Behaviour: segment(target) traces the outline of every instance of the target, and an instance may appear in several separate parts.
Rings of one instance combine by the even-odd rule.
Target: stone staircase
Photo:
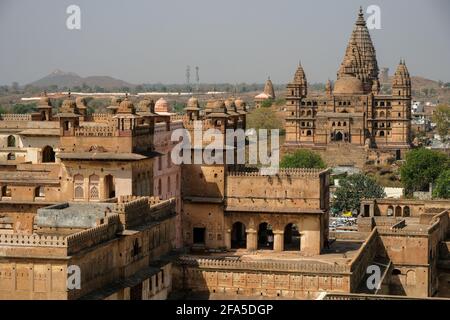
[[[330,166],[354,166],[359,168],[363,168],[365,164],[366,160],[366,152],[365,148],[361,146],[357,146],[347,143],[331,143],[323,150],[318,151],[321,155],[326,163]]]

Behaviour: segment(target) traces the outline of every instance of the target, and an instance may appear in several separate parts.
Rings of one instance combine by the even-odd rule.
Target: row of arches
[[[84,176],[80,174],[76,174],[73,179],[74,185],[74,199],[81,200],[87,198],[91,200],[100,200],[100,198],[114,198],[115,196],[115,183],[113,175],[105,175],[103,185],[104,196],[101,197],[100,192],[100,177],[94,174],[89,176],[88,181],[88,188],[86,194]]]
[[[410,217],[411,215],[411,211],[409,206],[400,206],[398,205],[394,207],[393,205],[389,205],[387,209],[387,216],[404,217]]]
[[[290,223],[285,226],[283,236],[283,245],[284,251],[300,251],[301,245],[301,235],[298,226],[294,223]],[[259,224],[257,232],[257,250],[273,250],[275,240],[273,226],[269,223],[263,222]],[[246,225],[239,221],[232,224],[231,235],[231,248],[236,249],[247,249],[247,236]]]

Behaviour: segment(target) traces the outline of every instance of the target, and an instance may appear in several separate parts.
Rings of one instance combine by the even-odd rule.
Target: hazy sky
[[[411,74],[423,76],[437,80],[450,81],[450,0],[382,0],[360,1],[313,0],[309,1],[289,0],[149,0],[145,1],[77,0],[0,0],[0,84],[10,84],[14,81],[24,84],[38,79],[56,69],[75,72],[82,76],[97,75],[109,75],[134,83],[184,83],[186,65],[191,65],[191,79],[194,79],[194,66],[200,66],[200,82],[263,82],[269,75],[276,84],[290,81],[300,58],[309,82],[324,82],[327,78],[334,79],[344,53],[360,4],[364,9],[373,3],[381,7],[381,30],[371,30],[380,67],[389,67],[393,73],[400,57],[404,57]],[[71,3],[81,7],[81,30],[66,29],[66,9]]]

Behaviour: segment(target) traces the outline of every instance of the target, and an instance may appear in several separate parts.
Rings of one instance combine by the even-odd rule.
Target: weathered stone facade
[[[289,151],[298,148],[309,148],[326,151],[328,146],[348,144],[357,147],[364,147],[393,153],[395,157],[400,158],[406,149],[410,149],[411,139],[411,81],[405,62],[401,60],[393,78],[392,89],[392,95],[380,95],[380,86],[378,78],[378,67],[374,48],[361,11],[356,22],[346,50],[345,55],[337,75],[337,80],[333,85],[328,81],[325,95],[315,96],[308,95],[306,77],[303,67],[299,65],[292,82],[287,85],[286,94],[285,118],[286,138],[285,149]],[[351,148],[354,152],[365,153],[364,149]],[[348,158],[345,162],[350,163],[352,155],[347,153]]]

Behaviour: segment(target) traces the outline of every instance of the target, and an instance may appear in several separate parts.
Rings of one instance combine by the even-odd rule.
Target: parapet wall
[[[73,254],[83,249],[91,247],[98,244],[114,238],[116,234],[121,228],[119,217],[118,215],[113,215],[106,217],[107,221],[103,224],[68,236],[67,239],[67,255]]]
[[[226,190],[227,206],[232,207],[246,207],[250,208],[261,207],[266,207],[294,212],[302,210],[314,211],[327,210],[327,199],[328,193],[326,185],[328,170],[308,169],[280,169],[279,173],[275,175],[263,175],[257,169],[251,168],[247,168],[242,170],[228,172],[226,179]]]
[[[120,196],[114,210],[119,216],[121,222],[126,229],[142,224],[149,223],[152,221],[160,220],[175,214],[175,210],[176,200],[173,198],[166,200],[162,200],[157,197],[147,197],[125,196]]]
[[[0,114],[0,120],[7,121],[31,121],[32,119],[32,118],[31,114]]]

